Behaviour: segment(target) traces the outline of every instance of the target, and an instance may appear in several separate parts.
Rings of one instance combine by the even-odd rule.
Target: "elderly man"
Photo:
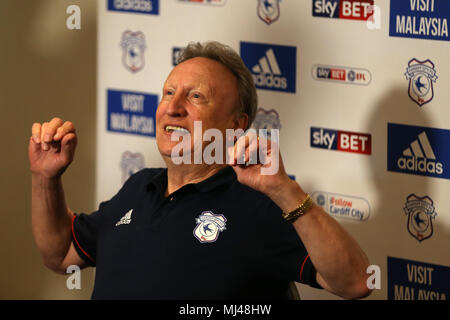
[[[257,105],[256,91],[251,75],[237,54],[230,48],[215,42],[190,44],[181,55],[179,63],[172,71],[164,84],[162,98],[156,113],[156,141],[167,168],[141,170],[130,178],[113,198],[100,204],[98,211],[91,214],[74,214],[65,202],[61,176],[73,159],[77,142],[74,125],[57,118],[42,124],[33,124],[29,148],[30,165],[32,174],[32,224],[35,240],[47,267],[62,274],[69,265],[96,266],[96,277],[92,299],[180,299],[286,298],[289,283],[295,281],[325,289],[344,298],[361,298],[371,293],[366,284],[368,259],[353,238],[332,218],[313,202],[297,183],[287,176],[275,143],[269,142],[264,151],[267,161],[248,165],[251,148],[260,148],[260,141],[240,137],[236,146],[243,140],[244,149],[234,149],[228,162],[222,161],[196,163],[189,161],[175,163],[173,150],[179,143],[177,137],[194,134],[194,124],[201,120],[202,132],[216,128],[225,138],[227,130],[246,130],[254,119]],[[191,157],[197,149],[204,150],[211,142],[194,140],[180,152]],[[261,174],[261,169],[277,162],[277,170],[272,174]],[[247,165],[237,161],[242,156]]]

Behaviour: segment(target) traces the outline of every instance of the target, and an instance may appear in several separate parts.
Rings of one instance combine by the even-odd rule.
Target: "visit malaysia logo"
[[[432,100],[434,96],[434,92],[433,83],[435,83],[438,77],[437,77],[434,63],[430,60],[420,61],[414,58],[409,61],[406,71],[405,75],[407,80],[409,80],[409,86],[408,91],[409,97],[421,107]]]
[[[415,238],[420,242],[431,237],[433,233],[433,221],[437,214],[435,210],[434,204],[432,199],[428,196],[420,197],[414,194],[410,194],[407,198],[405,204],[404,211],[408,218],[407,227],[408,232]]]
[[[401,37],[433,40],[450,41],[448,26],[448,21],[450,18],[450,1],[446,0],[390,0],[390,15],[389,36],[394,37]]]
[[[145,93],[108,89],[107,92],[107,130],[113,132],[132,134],[153,137],[155,137],[155,116],[158,103],[158,95],[150,94]]]
[[[216,241],[220,232],[226,231],[226,223],[227,219],[223,215],[219,214],[215,214],[210,211],[204,211],[199,217],[195,219],[197,225],[194,230],[194,236],[202,243],[210,243]]]

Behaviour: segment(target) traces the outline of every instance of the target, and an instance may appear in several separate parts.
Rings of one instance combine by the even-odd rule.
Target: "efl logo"
[[[368,201],[364,198],[332,193],[327,192],[317,191],[312,194],[313,200],[327,212],[332,216],[355,220],[360,221],[364,221],[368,219],[370,215],[370,207]]]
[[[248,42],[240,42],[240,54],[245,64],[252,74],[257,88],[262,89],[286,92],[296,93],[296,69],[297,51],[296,47]]]
[[[374,0],[313,0],[312,15],[318,17],[335,18],[367,21],[373,14],[374,10],[373,11]]]
[[[371,135],[369,134],[335,130],[315,127],[311,127],[311,139],[310,143],[311,147],[332,150],[370,155],[371,155]]]
[[[448,21],[450,18],[450,1],[446,0],[412,0],[408,1],[400,0],[390,0],[390,18],[389,35],[395,37],[400,37],[424,39],[450,41],[448,26]]]
[[[133,13],[150,14],[159,15],[159,0],[131,0],[133,1],[127,0],[108,0],[108,11],[128,12]]]
[[[388,123],[388,171],[427,176],[450,179],[450,175],[447,169],[450,165],[450,150],[448,147],[450,140],[450,130],[429,128]]]
[[[158,96],[150,94],[134,92],[120,91],[109,89],[107,93],[107,131],[116,132],[155,137],[155,115],[158,103]]]
[[[314,65],[312,69],[312,75],[315,80],[350,84],[363,85],[369,85],[371,81],[371,74],[369,70],[357,68],[344,67],[321,65]]]

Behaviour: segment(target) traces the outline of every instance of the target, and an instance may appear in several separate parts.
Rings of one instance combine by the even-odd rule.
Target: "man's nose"
[[[186,110],[185,106],[186,100],[183,94],[181,93],[176,93],[171,100],[168,105],[167,110],[167,114],[174,117],[177,117],[186,115]]]

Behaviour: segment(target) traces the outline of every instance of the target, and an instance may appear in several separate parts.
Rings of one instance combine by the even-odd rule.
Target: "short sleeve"
[[[79,255],[88,265],[92,266],[96,265],[95,261],[96,257],[96,243],[98,231],[100,226],[102,222],[102,218],[101,211],[99,210],[89,215],[83,213],[74,215],[72,222],[72,229],[73,243],[76,250]]]
[[[260,212],[260,229],[262,233],[261,259],[264,271],[272,277],[275,277],[285,281],[294,281],[305,284],[315,288],[321,288],[316,279],[316,270],[303,243],[294,228],[292,224],[283,219],[281,209],[269,199]]]
[[[97,247],[97,243],[101,229],[104,223],[113,219],[114,208],[118,208],[132,201],[137,197],[137,190],[142,190],[144,185],[148,183],[150,178],[158,171],[154,169],[144,169],[135,174],[128,179],[116,195],[111,199],[101,203],[97,211],[90,214],[83,213],[74,215],[72,222],[72,235],[74,247],[79,255],[89,266],[96,266]]]

